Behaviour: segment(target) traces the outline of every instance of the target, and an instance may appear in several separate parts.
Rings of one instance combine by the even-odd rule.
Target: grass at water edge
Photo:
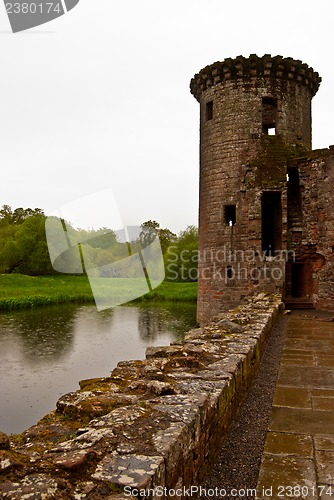
[[[5,311],[37,307],[54,304],[75,303],[94,303],[94,299],[87,276],[58,275],[52,276],[29,276],[18,274],[2,274],[0,277],[0,310]],[[137,298],[132,302],[145,301],[186,301],[195,302],[197,297],[197,283],[163,282],[156,288],[149,293]]]

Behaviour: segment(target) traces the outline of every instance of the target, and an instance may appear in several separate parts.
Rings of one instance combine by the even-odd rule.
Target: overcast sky
[[[25,32],[12,34],[4,5],[0,9],[0,57],[1,67],[0,90],[0,205],[7,204],[13,207],[43,208],[47,215],[64,204],[105,189],[114,189],[124,223],[135,225],[152,218],[175,233],[198,221],[199,105],[189,91],[189,81],[201,68],[218,60],[255,53],[261,56],[267,53],[300,59],[318,71],[323,80],[318,93],[313,100],[313,148],[327,147],[334,142],[334,89],[333,34],[334,0],[282,0],[275,2],[260,0],[225,1],[221,0],[80,0],[79,4],[67,14],[47,24]],[[106,220],[92,202],[91,207],[98,224],[105,225]]]

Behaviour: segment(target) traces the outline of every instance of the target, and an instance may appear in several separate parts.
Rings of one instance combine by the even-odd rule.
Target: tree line
[[[85,261],[94,261],[95,265],[102,268],[113,262],[126,258],[129,254],[129,243],[133,251],[148,247],[158,233],[164,260],[166,280],[175,281],[197,281],[197,258],[198,232],[196,226],[189,226],[177,235],[166,228],[161,228],[159,223],[151,219],[143,223],[135,240],[130,242],[120,241],[116,232],[111,229],[104,227],[97,229],[80,229],[74,228],[66,221],[66,225],[75,235],[76,239],[84,242],[81,246],[85,254]],[[17,273],[31,275],[46,275],[59,274],[52,266],[50,259],[45,230],[46,215],[41,208],[19,208],[13,209],[8,205],[3,205],[0,211],[0,273],[4,274]]]

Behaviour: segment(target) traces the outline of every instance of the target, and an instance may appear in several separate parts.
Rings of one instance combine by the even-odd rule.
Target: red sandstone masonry
[[[243,298],[262,291],[282,294],[287,301],[301,298],[318,308],[334,310],[334,212],[333,208],[334,148],[311,152],[311,102],[319,87],[321,79],[316,71],[300,61],[266,54],[262,57],[253,54],[246,58],[241,56],[216,62],[204,68],[191,80],[190,90],[200,105],[200,182],[199,205],[199,253],[212,252],[213,258],[199,262],[197,321],[203,325],[220,312],[238,305]],[[286,252],[291,257],[272,264],[266,239],[270,239],[271,249]],[[222,262],[216,255],[224,248],[231,253],[240,252],[238,258]],[[231,227],[226,217],[226,209],[229,205],[234,207],[235,217]],[[267,213],[276,214],[269,223],[278,237],[269,236]],[[253,252],[254,259],[241,259],[249,250]],[[270,257],[264,261],[257,257],[265,250]],[[277,273],[267,278],[266,268]],[[217,267],[222,273],[222,279],[217,272]],[[241,265],[242,273],[237,273]]]
[[[35,494],[37,498],[78,499],[97,500],[101,498],[118,499],[130,495],[130,490],[161,488],[171,489],[199,485],[209,465],[214,459],[229,426],[259,365],[264,343],[282,307],[281,296],[261,294],[236,309],[218,317],[206,327],[188,331],[183,342],[164,347],[148,348],[146,359],[141,361],[121,362],[108,378],[81,381],[81,390],[64,396],[57,402],[57,410],[43,418],[40,422],[17,437],[12,438],[10,450],[7,441],[0,451],[0,497],[13,499]],[[152,493],[141,497],[151,499]]]

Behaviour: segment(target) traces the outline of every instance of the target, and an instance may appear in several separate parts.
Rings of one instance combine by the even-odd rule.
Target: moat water
[[[71,305],[48,307],[0,314],[0,431],[8,434],[21,432],[38,421],[44,415],[55,408],[57,399],[64,394],[79,389],[78,381],[89,378],[109,376],[111,370],[122,360],[144,359],[147,345],[168,345],[173,341],[182,339],[186,331],[196,325],[196,304],[178,303],[159,305],[122,306],[100,312],[92,305],[85,306]]]

